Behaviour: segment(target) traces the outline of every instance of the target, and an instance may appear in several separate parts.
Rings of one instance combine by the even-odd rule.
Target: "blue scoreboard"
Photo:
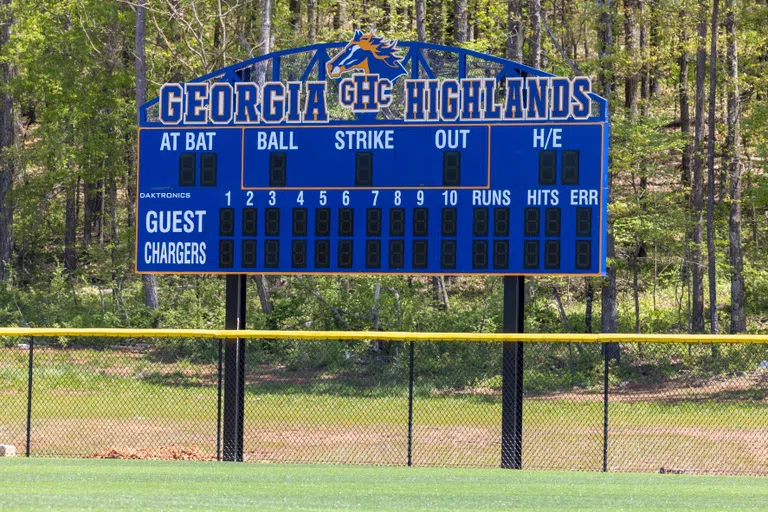
[[[452,78],[435,78],[416,44],[397,44],[357,32],[350,43],[314,46],[291,52],[310,52],[310,65],[300,81],[281,77],[278,64],[292,51],[272,54],[217,72],[219,78],[204,77],[188,84],[165,84],[158,98],[142,107],[138,141],[136,270],[141,273],[394,274],[602,275],[605,270],[608,130],[606,101],[591,92],[589,79],[556,77],[501,59],[500,76],[470,77],[465,69]],[[354,60],[378,43],[375,59],[390,54],[399,68],[375,71],[374,56],[356,70]],[[251,75],[259,60],[272,62],[271,82]],[[454,49],[460,62],[475,53]]]

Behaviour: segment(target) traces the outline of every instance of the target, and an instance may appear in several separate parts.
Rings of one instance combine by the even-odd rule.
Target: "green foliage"
[[[21,113],[20,171],[13,190],[15,258],[12,279],[0,284],[0,325],[91,327],[222,327],[224,280],[206,276],[159,276],[160,310],[146,309],[141,281],[133,272],[132,196],[135,134],[134,5],[127,1],[77,0],[14,0],[12,38],[0,58],[16,67],[15,78],[7,85]],[[692,217],[688,190],[681,183],[680,159],[687,140],[680,132],[678,94],[682,84],[693,102],[693,63],[686,84],[679,83],[680,52],[695,53],[695,1],[665,0],[646,4],[636,20],[646,25],[647,47],[632,51],[624,45],[622,5],[614,3],[614,45],[610,56],[598,59],[597,27],[602,13],[596,2],[542,3],[553,37],[597,86],[601,71],[614,85],[610,104],[613,132],[611,158],[612,189],[620,331],[635,330],[634,274],[636,268],[641,332],[687,332],[690,320],[690,291],[681,280]],[[492,332],[501,329],[502,290],[500,278],[446,278],[447,305],[434,281],[421,277],[309,277],[267,277],[272,313],[266,314],[255,292],[248,296],[248,328]],[[768,152],[768,108],[765,101],[768,79],[766,18],[768,7],[738,0],[737,6],[743,145],[743,238],[749,331],[767,330],[768,282],[764,213],[768,208],[768,180],[764,175]],[[148,98],[166,81],[184,81],[262,52],[261,2],[226,2],[220,18],[216,0],[188,0],[174,11],[163,2],[151,2],[146,15]],[[309,25],[314,23],[317,42],[348,39],[353,28],[375,29],[394,39],[415,40],[416,32],[413,1],[344,2],[346,18],[341,20],[338,0],[318,0],[316,22],[308,18],[307,2],[298,2],[300,11],[292,14],[290,1],[275,1],[272,16],[272,51],[309,44]],[[600,330],[600,279],[529,279],[526,330],[534,332],[579,332]],[[364,372],[373,365],[397,367],[405,356],[401,347],[372,343],[271,343],[260,344],[251,352],[249,364],[273,364],[296,370]],[[436,344],[424,345],[420,371],[431,383],[458,387],[495,385],[498,368],[497,347]],[[559,344],[546,354],[532,355],[527,386],[538,392],[572,386],[593,386],[599,379],[599,357],[589,350]],[[507,4],[488,0],[468,1],[468,48],[503,56],[507,39]],[[729,314],[728,199],[716,208],[718,303],[723,326]],[[623,80],[647,71],[659,89],[640,101],[638,120],[633,120],[623,106]],[[204,340],[157,340],[164,358],[192,352],[195,358],[211,362],[216,355],[215,346]],[[574,73],[542,27],[543,69],[558,74]],[[731,371],[738,353],[724,349],[712,364],[677,354],[687,366],[700,363],[710,372]],[[453,43],[454,2],[442,2],[444,41]],[[672,378],[680,367],[663,355],[642,364],[658,364],[654,374]],[[725,139],[725,105],[717,104],[718,159]],[[530,55],[532,39],[529,4],[524,2],[525,60]],[[594,288],[592,320],[586,314],[587,282]],[[76,205],[75,226],[67,226],[67,200]],[[622,371],[637,376],[636,362],[630,354]],[[720,72],[719,95],[732,86]],[[74,253],[74,269],[65,270],[68,249]],[[94,217],[86,226],[86,210]],[[755,362],[745,354],[745,365]]]

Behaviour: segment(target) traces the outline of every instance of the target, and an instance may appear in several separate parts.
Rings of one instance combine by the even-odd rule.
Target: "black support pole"
[[[33,386],[33,366],[34,344],[34,338],[30,336],[29,341],[28,374],[28,391],[26,433],[26,449],[25,451],[26,457],[30,457],[31,439],[31,420],[32,408]]]
[[[228,461],[243,461],[244,390],[246,340],[237,338],[225,340],[224,367],[224,412],[223,439],[224,443],[223,460]],[[246,275],[227,275],[226,280],[226,311],[225,328],[235,330],[244,329],[246,320]]]
[[[501,451],[501,467],[511,469],[522,469],[522,431],[523,397],[524,344],[520,342],[504,342],[503,346],[502,363],[502,428]],[[505,333],[524,333],[524,276],[504,276],[503,329]]]
[[[408,433],[407,456],[407,465],[412,467],[413,427],[413,406],[414,384],[414,342],[410,340],[409,345],[409,388],[408,411]]]
[[[216,449],[217,453],[217,461],[221,461],[221,447],[222,425],[222,394],[223,362],[223,340],[219,339],[218,342],[218,356],[217,379],[217,445]]]
[[[603,472],[608,472],[608,424],[609,418],[608,414],[609,388],[609,359],[608,355],[607,344],[603,344],[602,349],[604,361],[604,374],[603,405],[604,409],[603,422]]]

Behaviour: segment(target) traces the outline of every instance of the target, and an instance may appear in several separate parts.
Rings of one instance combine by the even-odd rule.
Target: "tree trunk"
[[[650,65],[649,90],[649,98],[655,97],[661,95],[661,84],[659,66],[657,60],[661,43],[660,19],[659,18],[658,0],[650,0],[650,57],[652,61]]]
[[[647,21],[645,5],[648,0],[639,0],[640,23],[639,26],[639,53],[642,63],[640,82],[640,95],[642,102],[642,113],[644,117],[648,115],[650,91],[650,77],[648,51]]]
[[[466,42],[467,38],[467,0],[455,0],[454,23],[454,39],[456,44],[460,45]]]
[[[522,54],[524,34],[522,19],[522,0],[508,0],[507,5],[507,26],[508,36],[506,42],[506,52],[507,58],[516,62],[522,62]]]
[[[629,67],[625,80],[625,108],[632,123],[636,121],[638,113],[638,74],[636,70],[637,52],[636,20],[637,14],[637,0],[624,0],[624,27],[625,49],[630,60]]]
[[[262,0],[262,20],[260,34],[261,41],[260,42],[261,56],[270,53],[271,49],[271,39],[272,35],[271,32],[272,4],[272,0]]]
[[[726,0],[726,15],[725,24],[727,35],[727,71],[728,79],[727,120],[728,128],[723,166],[727,168],[730,179],[729,230],[729,251],[731,270],[731,318],[730,333],[738,333],[746,331],[745,306],[745,296],[743,270],[743,258],[741,245],[742,205],[740,146],[740,105],[738,75],[738,62],[736,36],[737,24],[734,0]]]
[[[440,309],[444,310],[448,310],[450,307],[449,298],[447,292],[444,276],[435,276],[432,278],[432,282],[435,295],[440,304]]]
[[[425,0],[416,0],[416,16],[417,38],[419,42],[425,42],[426,40],[425,10]]]
[[[442,0],[427,0],[429,13],[429,19],[427,23],[427,27],[430,43],[439,44],[444,44],[444,19],[443,4]]]
[[[613,67],[611,62],[613,47],[613,0],[597,0],[597,4],[599,12],[598,37],[599,79],[603,96],[609,100],[613,92]]]
[[[0,63],[0,81],[4,86],[0,91],[0,281],[5,281],[10,278],[13,252],[13,221],[14,207],[11,196],[16,170],[16,159],[17,129],[16,114],[11,93],[5,86],[11,81],[15,72],[10,60],[4,59]],[[11,28],[14,22],[10,8],[11,0],[2,0],[3,12],[5,18],[0,29],[0,51],[4,51],[10,40]]]
[[[76,247],[77,211],[78,193],[77,182],[73,181],[66,189],[65,218],[65,240],[64,261],[65,269],[70,275],[76,270]]]
[[[317,36],[315,20],[315,15],[317,7],[317,0],[307,0],[307,16],[308,38],[310,44],[316,44]],[[264,3],[270,2],[272,0],[264,0]]]
[[[591,283],[587,277],[587,285],[585,301],[585,333],[592,333],[593,330],[592,325],[593,303],[594,289]]]
[[[681,176],[681,182],[684,187],[689,187],[691,180],[691,153],[690,130],[690,114],[688,90],[688,78],[690,57],[686,49],[688,37],[687,29],[682,34],[680,43],[681,53],[678,58],[679,70],[679,85],[678,90],[681,126],[681,131],[685,140],[685,144],[682,155]],[[681,17],[686,16],[682,12]]]
[[[542,64],[541,39],[541,25],[542,19],[541,4],[541,0],[530,0],[530,13],[532,34],[529,43],[530,53],[530,57],[528,60],[529,65],[535,68],[541,68]]]
[[[681,184],[685,191],[685,202],[682,208],[687,209],[690,200],[691,168],[691,157],[692,147],[690,135],[690,113],[688,89],[688,78],[690,57],[687,50],[688,32],[683,30],[680,41],[681,52],[678,58],[679,70],[679,79],[678,89],[681,129],[685,143],[682,150],[681,173]],[[684,290],[690,290],[690,279],[691,269],[690,260],[691,256],[690,252],[693,234],[687,221],[685,227],[685,241],[683,249],[683,262],[681,268],[681,282]],[[686,300],[686,324],[690,325],[690,311]],[[684,24],[687,19],[686,11],[681,11],[680,16]],[[689,213],[686,211],[686,219]]]
[[[289,23],[295,35],[300,35],[300,0],[289,0],[289,13],[290,11]],[[340,13],[344,11],[344,0],[338,0],[338,5],[337,16],[339,20],[339,28],[343,25],[343,18]],[[265,54],[269,52],[261,52]],[[262,4],[262,11],[263,9],[263,2]]]
[[[145,53],[145,8],[146,0],[137,0],[136,7],[135,50],[136,57],[135,62],[136,73],[135,82],[136,105],[137,109],[146,102],[146,76]],[[156,280],[154,275],[150,274],[142,274],[145,304],[150,310],[157,310],[159,307],[159,303]]]
[[[716,112],[717,78],[716,73],[717,53],[718,17],[719,0],[713,0],[711,27],[711,40],[709,70],[709,102],[708,123],[709,133],[707,163],[708,167],[707,233],[708,280],[709,290],[710,316],[710,332],[717,335],[719,331],[718,320],[716,270],[715,237],[714,216],[715,194],[715,172]]]
[[[704,332],[703,266],[702,256],[703,200],[703,187],[704,182],[703,171],[703,153],[705,104],[706,48],[708,12],[706,0],[700,0],[698,12],[695,113],[695,125],[693,157],[692,203],[693,231],[691,253],[692,277],[692,332],[700,333]]]
[[[613,68],[611,62],[613,50],[613,13],[612,0],[597,0],[599,11],[598,37],[599,77],[603,96],[610,100],[613,92]],[[618,317],[616,300],[617,296],[617,279],[615,262],[611,262],[606,269],[606,277],[601,288],[601,331],[605,333],[614,333],[618,331]],[[608,223],[608,232],[606,242],[607,257],[615,261],[615,247],[613,231],[613,218],[609,214]],[[605,347],[606,357],[618,360],[620,356],[619,344],[615,343],[607,343]],[[607,201],[610,205],[612,197],[613,183],[613,174],[609,171],[609,185]]]

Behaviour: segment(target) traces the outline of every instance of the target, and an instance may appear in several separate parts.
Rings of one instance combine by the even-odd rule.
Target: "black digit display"
[[[404,240],[390,240],[389,245],[389,269],[402,269],[404,266]]]
[[[219,268],[232,268],[234,264],[234,241],[230,239],[225,240],[219,240]]]
[[[375,240],[366,240],[366,269],[379,269],[381,266],[381,241],[377,239]]]
[[[376,237],[381,236],[381,223],[382,213],[380,208],[368,208],[366,211],[366,235],[372,237]]]
[[[280,209],[276,208],[267,208],[265,211],[265,232],[266,236],[279,236],[280,232]]]
[[[448,270],[456,268],[456,240],[441,240],[441,268]]]
[[[474,240],[472,247],[472,253],[473,269],[483,269],[487,268],[488,264],[488,240]]]
[[[331,232],[331,212],[330,208],[320,208],[315,210],[315,236],[330,236]]]
[[[460,186],[461,155],[460,152],[456,151],[445,151],[443,154],[443,186]]]
[[[509,236],[509,208],[496,208],[494,211],[494,236],[501,237],[505,237]]]
[[[524,215],[525,219],[524,234],[527,237],[540,235],[540,212],[539,208],[530,207],[525,209]]]
[[[509,264],[509,240],[494,240],[493,245],[493,250],[494,256],[493,265],[494,269],[503,269],[508,268]]]
[[[545,269],[560,269],[560,240],[545,240],[545,252],[544,265]]]
[[[394,208],[390,210],[390,236],[404,236],[405,230],[405,210],[402,208]]]
[[[581,237],[588,237],[592,236],[592,208],[588,207],[578,207],[576,210],[576,236]]]
[[[539,247],[540,245],[538,240],[524,240],[524,268],[529,269],[535,269],[539,267]]]
[[[353,261],[353,244],[352,240],[340,240],[338,243],[338,268],[351,268]]]
[[[577,185],[579,181],[579,150],[566,150],[562,152],[562,185]]]
[[[362,187],[366,187],[373,186],[372,179],[372,174],[373,156],[371,152],[357,152],[356,157],[355,186]]]
[[[591,268],[591,240],[576,240],[576,261],[575,265],[577,269],[587,269]]]
[[[214,153],[203,153],[201,156],[201,172],[200,185],[202,186],[215,187],[217,183],[217,155]]]
[[[265,264],[264,262],[266,268],[278,268],[279,264],[279,241],[270,239],[265,241],[265,252],[264,250]]]
[[[234,236],[234,208],[221,208],[220,211],[219,236]]]
[[[539,185],[556,185],[557,163],[557,152],[550,150],[541,150],[539,153]]]
[[[287,153],[283,152],[270,152],[269,169],[269,187],[282,187],[286,186],[287,178]]]
[[[306,268],[307,256],[307,249],[306,240],[302,239],[298,240],[292,240],[292,268],[299,269]]]
[[[489,213],[488,208],[474,208],[473,213],[473,230],[474,236],[488,236]]]
[[[428,240],[413,240],[413,269],[423,269],[427,268],[428,260]]]
[[[307,236],[307,208],[294,208],[292,214],[292,232],[293,236]]]
[[[549,208],[546,208],[546,216],[545,235],[549,237],[556,237],[560,236],[561,232],[561,209],[558,207],[553,207]]]
[[[428,214],[429,210],[426,208],[416,208],[412,211],[414,212],[413,225],[413,236],[428,236]]]
[[[244,208],[242,211],[242,236],[257,236],[257,208]]]
[[[442,211],[442,223],[441,221],[442,228],[441,230],[444,237],[450,236],[451,237],[456,236],[457,232],[457,208],[443,208]]]
[[[252,268],[256,267],[257,259],[257,243],[255,239],[242,240],[242,268]]]
[[[196,186],[196,155],[193,153],[181,153],[179,160],[179,186]]]
[[[315,268],[330,268],[330,240],[315,240]]]
[[[339,217],[338,236],[353,236],[354,232],[354,210],[351,208],[340,208],[339,211]]]

